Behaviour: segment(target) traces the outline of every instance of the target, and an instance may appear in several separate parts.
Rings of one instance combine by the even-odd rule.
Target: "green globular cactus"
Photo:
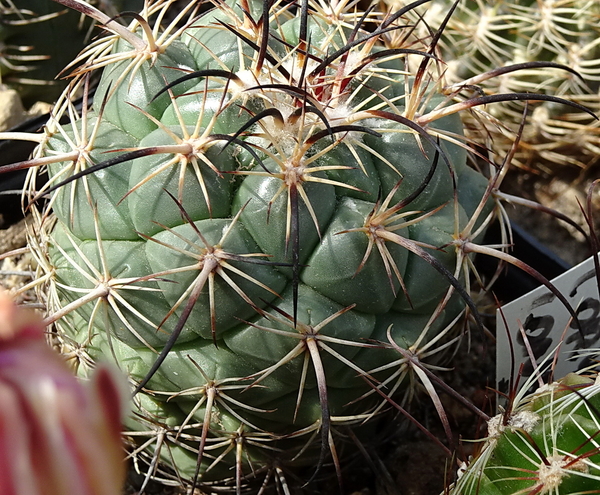
[[[480,91],[490,94],[507,91],[540,93],[559,96],[585,105],[596,112],[600,111],[600,2],[586,0],[459,0],[444,32],[439,48],[448,66],[447,80],[459,90],[460,84],[478,85]],[[530,125],[526,127],[514,161],[523,167],[552,174],[564,167],[586,168],[596,163],[598,152],[597,123],[587,115],[566,106],[544,103],[530,107]],[[481,124],[485,119],[468,127],[480,137],[490,134],[489,145],[500,156],[504,156],[511,145],[522,118],[523,107],[513,102],[495,106],[487,110],[489,122],[484,128]],[[437,26],[453,6],[455,0],[436,0],[421,11],[427,23]],[[523,70],[501,74],[500,70],[514,64],[523,64]],[[403,3],[396,0],[383,0],[384,5],[393,10]],[[499,75],[493,78],[480,78],[489,71]],[[566,72],[563,67],[567,67],[573,72]]]
[[[467,165],[467,148],[458,111],[480,102],[455,103],[441,92],[444,83],[428,46],[406,42],[406,47],[387,49],[380,38],[411,29],[403,17],[407,9],[382,20],[369,32],[362,25],[377,18],[354,11],[351,2],[307,2],[297,5],[244,0],[215,3],[218,7],[200,16],[191,2],[166,27],[147,19],[163,19],[171,2],[150,4],[124,29],[87,6],[81,8],[116,33],[92,43],[81,55],[82,64],[59,103],[31,163],[48,171],[48,183],[36,185],[37,169],[30,176],[30,199],[38,204],[29,243],[39,265],[49,314],[46,323],[54,323],[64,351],[84,378],[97,361],[112,360],[128,374],[135,389],[135,414],[126,425],[137,444],[133,456],[149,463],[148,475],[172,483],[231,483],[239,487],[262,472],[266,479],[283,468],[321,465],[328,454],[339,471],[342,456],[353,449],[345,428],[369,423],[388,407],[392,397],[404,404],[415,391],[414,362],[431,359],[446,348],[453,323],[468,303],[470,253],[493,215],[487,178]],[[92,108],[85,104],[92,73],[102,71]],[[77,90],[84,94],[83,109],[76,113],[68,98]],[[413,359],[399,354],[394,346],[404,347]]]
[[[562,495],[580,493],[596,493],[600,484],[600,452],[598,446],[598,435],[600,431],[600,386],[597,373],[586,375],[571,374],[553,383],[544,385],[533,393],[518,396],[510,409],[488,421],[488,436],[479,453],[464,469],[455,485],[449,492],[453,495],[485,495],[548,494]]]

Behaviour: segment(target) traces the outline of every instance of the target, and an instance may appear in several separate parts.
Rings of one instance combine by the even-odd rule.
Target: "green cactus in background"
[[[600,3],[594,0],[459,0],[444,32],[439,48],[447,67],[448,82],[459,88],[461,84],[475,85],[486,94],[509,91],[542,93],[560,96],[587,106],[597,113],[600,109]],[[557,172],[561,166],[586,168],[596,163],[599,150],[598,123],[584,113],[562,105],[545,103],[530,107],[530,124],[525,130],[514,161],[523,167],[549,173]],[[511,145],[522,118],[523,107],[513,102],[495,106],[487,111],[488,117],[470,125],[470,132],[477,141],[489,134],[489,146],[500,156],[504,156]],[[559,63],[572,69],[575,73],[567,73],[561,68],[554,69],[532,65],[527,69],[500,75],[483,81],[479,75],[515,64],[537,63]],[[422,13],[427,24],[437,26],[454,4],[454,0],[434,0]],[[382,0],[392,11],[404,3],[397,0]],[[427,35],[427,30],[423,28],[420,33]]]
[[[80,64],[42,136],[26,137],[40,142],[30,165],[28,200],[37,203],[29,244],[38,264],[49,316],[74,367],[85,378],[98,360],[112,360],[128,374],[135,389],[135,416],[128,421],[129,436],[137,441],[133,456],[148,463],[147,475],[171,484],[194,482],[243,485],[255,476],[278,477],[282,469],[321,466],[328,455],[340,475],[341,460],[353,448],[345,429],[373,422],[392,402],[406,404],[422,380],[430,390],[423,368],[452,344],[453,325],[466,306],[480,324],[470,293],[471,253],[493,251],[476,244],[494,215],[492,198],[501,179],[498,173],[491,182],[467,164],[468,144],[458,112],[491,101],[481,97],[456,103],[444,93],[444,82],[428,39],[411,39],[412,25],[405,18],[413,4],[390,16],[355,11],[352,2],[305,1],[298,5],[270,1],[230,0],[201,15],[193,1],[161,25],[173,2],[161,0],[149,5],[125,29],[86,4],[78,7],[115,33],[90,44],[77,59]],[[92,74],[102,71],[93,106],[86,104]],[[382,41],[392,35],[404,38],[404,45],[389,50]],[[70,100],[77,91],[85,96],[82,111],[76,111]],[[50,177],[46,184],[36,183],[44,169]]]
[[[598,435],[600,431],[600,386],[597,373],[587,375],[571,374],[556,382],[543,386],[531,394],[517,396],[511,408],[488,421],[488,436],[479,453],[465,468],[454,487],[449,491],[453,495],[509,495],[537,493],[562,495],[580,493],[596,493],[600,484],[600,452],[598,446]]]
[[[54,78],[76,57],[83,47],[89,22],[82,26],[80,14],[52,2],[29,0],[20,0],[16,4],[8,0],[4,0],[0,4],[0,70],[1,82],[17,89],[28,106],[36,101],[54,101],[64,89],[66,83],[62,84]]]
[[[74,60],[91,34],[91,22],[79,13],[48,0],[0,0],[0,82],[18,91],[27,107],[38,101],[53,103],[63,91],[67,83],[57,78],[64,68]],[[118,5],[119,9],[131,8],[140,9],[143,5],[143,0],[130,0],[127,5]],[[102,7],[111,11],[111,16],[119,13],[111,1],[102,1]]]

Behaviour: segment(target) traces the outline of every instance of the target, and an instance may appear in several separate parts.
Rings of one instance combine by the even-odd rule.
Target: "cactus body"
[[[70,88],[85,88],[89,71],[103,69],[93,108],[85,108],[66,125],[48,124],[48,137],[35,156],[48,167],[54,222],[40,215],[35,239],[38,261],[47,274],[49,307],[65,348],[84,377],[96,360],[114,360],[143,390],[136,395],[137,418],[127,424],[144,449],[136,451],[143,460],[159,456],[169,467],[150,474],[174,482],[200,477],[203,482],[231,477],[238,486],[243,478],[280,465],[313,465],[328,450],[336,460],[344,441],[341,429],[377,416],[393,394],[411,396],[409,364],[388,345],[388,336],[414,354],[433,353],[465,304],[452,290],[463,276],[455,242],[463,228],[479,218],[472,230],[480,235],[491,205],[480,207],[488,180],[467,166],[462,126],[459,115],[436,116],[435,111],[450,104],[438,91],[440,82],[435,72],[417,79],[404,62],[405,51],[388,51],[359,25],[360,15],[344,11],[345,4],[311,3],[308,12],[294,7],[241,1],[224,3],[198,18],[188,5],[190,19],[183,28],[173,24],[149,34],[137,18],[122,39],[115,35],[88,48],[89,60]],[[159,3],[143,15],[169,8]],[[425,61],[432,57],[423,50],[415,54]],[[160,354],[160,366],[145,380]],[[66,97],[57,108],[69,109]]]
[[[457,495],[504,495],[520,493],[560,494],[591,493],[597,490],[600,480],[600,456],[597,445],[600,417],[599,389],[597,376],[584,376],[572,374],[560,380],[545,386],[520,400],[510,412],[493,418],[488,422],[489,436],[479,454],[465,470],[450,493]]]

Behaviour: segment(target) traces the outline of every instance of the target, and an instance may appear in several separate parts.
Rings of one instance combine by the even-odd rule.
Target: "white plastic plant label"
[[[600,348],[600,299],[593,258],[591,257],[553,280],[552,284],[561,292],[575,310],[579,323],[579,328],[562,302],[546,287],[542,286],[498,309],[496,317],[497,345],[496,368],[496,386],[499,393],[508,393],[511,377],[515,380],[522,365],[520,385],[533,374],[534,368],[533,359],[537,364],[546,363],[546,371],[540,375],[543,380],[550,372],[551,365],[555,362],[553,375],[556,380],[569,373],[593,364],[598,358],[598,354],[585,351]]]

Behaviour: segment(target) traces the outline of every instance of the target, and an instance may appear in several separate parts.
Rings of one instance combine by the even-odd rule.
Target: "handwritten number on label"
[[[552,344],[552,338],[548,337],[554,325],[554,319],[551,315],[541,316],[536,316],[529,314],[525,321],[523,327],[536,361],[541,360],[545,355]],[[533,372],[533,364],[532,364],[524,342],[522,334],[518,333],[517,342],[523,347],[523,355],[526,361],[523,372],[524,376],[530,376]]]
[[[566,343],[575,343],[576,349],[583,349],[591,347],[597,344],[600,337],[600,301],[590,297],[586,297],[578,307],[576,312],[581,325],[581,333],[577,331],[567,338]],[[588,356],[580,361],[578,368],[581,369],[594,364],[594,360],[591,360]],[[575,323],[571,321],[570,328],[576,328]]]
[[[581,325],[581,332],[575,332],[570,335],[566,341],[568,343],[576,342],[576,348],[581,349],[586,348],[596,343],[600,336],[600,302],[593,298],[587,296],[577,308],[576,313]],[[576,330],[577,326],[572,320],[569,327]],[[581,315],[589,310],[591,314],[587,317]]]
[[[576,312],[581,328],[581,332],[574,321],[570,321],[569,328],[572,330],[564,343],[574,345],[574,350],[585,349],[597,344],[600,339],[600,301],[591,297],[586,297],[578,306]],[[523,326],[534,356],[538,362],[542,359],[553,344],[552,333],[555,321],[551,315],[535,316],[530,312]],[[522,354],[526,362],[523,372],[524,376],[530,376],[534,370],[521,334],[517,334],[517,341],[522,347]],[[584,358],[579,364],[578,369],[591,365],[588,358]]]

